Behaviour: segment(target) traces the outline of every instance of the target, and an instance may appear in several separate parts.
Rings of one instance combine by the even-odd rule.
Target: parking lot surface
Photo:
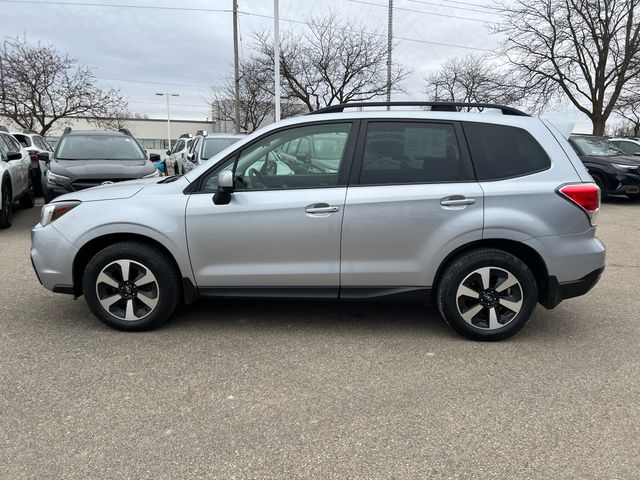
[[[150,333],[123,333],[106,328],[91,315],[83,300],[48,292],[39,285],[29,261],[29,230],[37,221],[39,208],[16,211],[13,228],[0,232],[2,252],[0,272],[0,479],[92,478],[130,479],[235,478],[329,479],[333,478],[630,479],[640,476],[640,202],[617,198],[602,207],[598,232],[608,248],[607,266],[601,282],[586,296],[564,302],[552,312],[538,307],[527,327],[512,339],[498,343],[475,343],[456,336],[433,311],[419,305],[261,301],[204,301],[180,310],[166,326]]]

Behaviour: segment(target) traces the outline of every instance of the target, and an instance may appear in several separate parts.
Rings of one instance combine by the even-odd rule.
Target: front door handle
[[[453,197],[448,197],[441,200],[440,204],[444,206],[461,206],[472,205],[476,203],[476,199],[472,198],[467,198],[463,196],[451,196]]]
[[[316,214],[325,214],[337,212],[341,209],[337,206],[332,206],[325,203],[318,203],[309,205],[305,209],[305,213]]]

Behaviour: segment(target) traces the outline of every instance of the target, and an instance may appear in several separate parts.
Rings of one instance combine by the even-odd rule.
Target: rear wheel
[[[537,302],[537,284],[530,269],[518,258],[502,250],[490,249],[479,249],[463,254],[451,263],[444,272],[437,288],[437,305],[442,316],[450,324],[452,328],[465,337],[476,340],[501,340],[512,336],[525,326]]]
[[[2,199],[2,207],[0,210],[0,228],[6,228],[10,227],[12,223],[13,213],[13,201],[10,186],[8,182],[4,182],[2,185],[0,194]]]
[[[180,290],[177,273],[172,263],[161,250],[147,244],[135,242],[121,242],[110,246],[97,253],[88,263],[83,280],[83,291],[89,308],[102,322],[114,328],[127,331],[140,331],[149,330],[157,327],[166,321],[178,305]]]

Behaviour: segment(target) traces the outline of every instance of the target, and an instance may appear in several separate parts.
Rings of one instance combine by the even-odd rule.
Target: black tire
[[[591,175],[596,185],[600,188],[601,194],[600,193],[601,202],[603,203],[607,201],[609,197],[606,187],[606,185],[603,179],[600,175],[594,174]]]
[[[83,277],[83,293],[90,309],[99,320],[111,327],[125,331],[144,331],[153,329],[164,323],[170,316],[178,305],[181,295],[179,275],[172,261],[160,249],[144,243],[128,241],[114,244],[101,250],[89,261]],[[136,292],[126,291],[127,283],[136,285],[135,278],[141,278],[150,272],[154,278],[155,289],[146,287],[146,293],[142,295],[143,289],[135,287]],[[123,282],[122,267],[114,262],[130,262],[128,282]],[[98,281],[98,276],[103,272],[119,286],[110,286],[106,283]],[[140,300],[155,301],[154,307],[148,311],[145,303]],[[109,297],[116,300],[107,310],[101,302],[110,303]],[[130,312],[132,320],[124,319]],[[128,310],[130,300],[131,310]],[[121,298],[117,299],[118,294]]]
[[[13,203],[12,194],[9,182],[6,181],[2,184],[0,193],[2,200],[2,207],[0,210],[0,229],[4,229],[8,228],[12,225],[13,213]]]
[[[537,303],[537,284],[531,271],[523,261],[507,252],[496,249],[477,249],[462,254],[447,265],[438,283],[436,293],[436,303],[442,317],[458,333],[470,339],[488,341],[503,340],[515,334],[525,326]],[[478,270],[486,272],[488,267],[489,275],[495,275],[494,280],[489,279],[489,289],[483,290],[482,286],[483,280]],[[471,291],[478,291],[478,298],[463,294],[459,296],[458,291],[468,285],[475,286]],[[508,274],[512,275],[518,283],[507,289],[501,294],[500,286],[511,278]],[[501,304],[508,302],[513,305],[519,305],[518,311],[512,310]],[[482,309],[468,321],[463,318],[463,313],[471,316],[478,307]],[[492,323],[489,316],[492,309],[494,314]],[[489,308],[482,305],[494,305]]]
[[[42,179],[39,169],[38,171],[32,173],[31,177],[33,188],[34,186],[34,192],[36,196],[42,196],[43,194]]]
[[[29,178],[29,184],[27,190],[21,195],[19,203],[20,203],[20,207],[26,209],[34,207],[35,203],[35,193],[33,185],[31,178]]]

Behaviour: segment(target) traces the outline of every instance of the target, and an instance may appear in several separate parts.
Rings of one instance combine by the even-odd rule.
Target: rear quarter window
[[[505,179],[527,175],[548,169],[551,164],[549,157],[541,146],[530,133],[523,129],[510,126],[470,122],[465,122],[463,126],[477,178],[481,181]]]

